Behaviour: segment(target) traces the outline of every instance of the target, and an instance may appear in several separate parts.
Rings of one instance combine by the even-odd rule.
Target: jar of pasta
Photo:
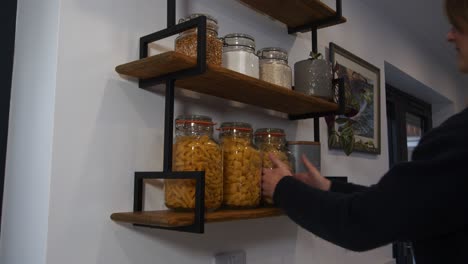
[[[223,202],[227,207],[246,208],[256,207],[259,205],[261,196],[261,164],[260,153],[253,143],[253,130],[250,124],[239,122],[226,122],[221,125],[219,134],[221,146],[223,150],[224,193]]]
[[[285,133],[283,129],[275,128],[260,128],[255,131],[255,144],[259,149],[261,153],[262,161],[262,167],[266,169],[270,169],[274,167],[269,157],[270,152],[280,160],[287,164],[292,172],[293,171],[291,155],[289,151],[286,146],[286,137]],[[274,202],[270,199],[264,199],[263,202],[267,204],[271,204]]]
[[[223,179],[222,152],[220,147],[217,142],[213,139],[213,128],[214,124],[210,117],[197,115],[183,115],[177,117],[175,121],[175,142],[173,146],[173,171],[205,171],[205,208],[209,210],[213,210],[221,206],[223,195]],[[173,209],[195,209],[195,179],[165,179],[165,202],[167,207]]]
[[[223,41],[218,38],[218,24],[216,19],[211,16],[204,14],[193,14],[179,20],[179,24],[201,16],[207,16],[206,35],[206,61],[208,64],[221,65],[222,63],[222,55]],[[193,28],[183,32],[176,38],[175,43],[175,51],[179,52],[192,57],[197,57],[197,28]]]

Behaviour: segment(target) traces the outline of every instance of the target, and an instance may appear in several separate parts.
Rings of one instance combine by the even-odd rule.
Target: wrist
[[[322,187],[321,189],[325,191],[329,191],[331,187],[332,182],[326,178],[323,178]]]

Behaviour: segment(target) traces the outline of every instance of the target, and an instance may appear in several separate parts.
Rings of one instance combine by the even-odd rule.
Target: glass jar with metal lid
[[[222,152],[220,147],[217,142],[213,139],[213,130],[214,124],[210,117],[197,115],[183,115],[177,117],[175,121],[176,135],[173,147],[173,171],[205,171],[205,208],[213,210],[221,206],[223,194],[223,181]],[[191,179],[167,179],[165,182],[165,200],[167,208],[176,209],[195,209],[195,185],[196,181]]]
[[[223,152],[224,192],[223,204],[230,207],[245,208],[255,207],[259,205],[261,196],[261,164],[260,153],[253,143],[253,130],[250,124],[241,122],[226,122],[221,124],[219,137]]]
[[[269,48],[264,48],[258,51],[257,54],[259,58],[259,75],[260,79],[277,85],[291,89],[292,87],[292,71],[288,64],[288,55],[286,51],[280,48],[272,47],[267,47]]]
[[[221,65],[222,63],[222,50],[223,44],[222,40],[218,38],[218,24],[216,19],[211,16],[204,14],[192,14],[178,21],[182,23],[200,16],[205,16],[207,17],[206,54],[206,61],[208,64]],[[175,51],[179,52],[192,57],[197,57],[197,29],[193,28],[183,32],[176,38],[175,43]]]
[[[293,173],[293,169],[291,161],[291,155],[286,145],[286,136],[284,130],[279,128],[261,128],[256,130],[254,136],[256,145],[259,149],[261,154],[262,160],[262,167],[266,169],[270,169],[274,167],[274,166],[269,157],[270,154],[272,154],[280,160],[288,165]],[[274,202],[270,199],[263,199],[264,203],[268,204],[272,204]]]
[[[245,34],[237,33],[227,34],[223,39],[224,43],[223,50],[223,55],[222,62],[223,66],[234,71],[236,71],[255,78],[259,78],[259,62],[258,58],[255,54],[255,41],[253,37],[249,35]]]

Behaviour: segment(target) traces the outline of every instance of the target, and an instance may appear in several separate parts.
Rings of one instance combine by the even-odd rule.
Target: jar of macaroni
[[[223,153],[224,191],[223,204],[229,207],[240,208],[250,208],[259,206],[261,195],[261,164],[260,153],[253,143],[253,130],[250,124],[239,122],[226,122],[221,124],[219,137]]]
[[[222,63],[222,55],[223,41],[218,38],[218,24],[216,19],[211,16],[204,14],[193,14],[179,20],[179,24],[201,16],[207,16],[206,33],[206,61],[208,64],[219,65],[219,67]],[[183,32],[176,38],[175,43],[175,51],[193,57],[197,57],[197,28],[193,28]]]
[[[205,208],[208,210],[213,210],[220,207],[223,199],[223,177],[222,152],[220,146],[213,138],[213,130],[214,124],[210,117],[197,115],[183,115],[177,117],[175,121],[175,141],[173,147],[173,171],[205,171]],[[173,209],[195,209],[195,179],[165,179],[165,202],[167,207]]]
[[[256,145],[259,149],[261,153],[262,161],[262,168],[267,169],[275,168],[273,164],[269,157],[270,154],[272,154],[282,161],[287,164],[292,172],[293,172],[292,162],[291,155],[286,145],[286,137],[285,133],[283,129],[275,128],[261,128],[256,130],[254,136]],[[267,204],[273,204],[273,200],[264,198],[263,202]]]
[[[259,75],[260,79],[289,89],[292,89],[292,71],[288,63],[288,55],[286,51],[280,48],[270,47],[268,48],[264,48],[258,51],[257,54],[259,58]]]

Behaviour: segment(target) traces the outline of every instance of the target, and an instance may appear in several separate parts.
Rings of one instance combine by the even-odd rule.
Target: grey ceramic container
[[[328,100],[332,100],[332,78],[333,78],[331,65],[328,61],[321,59],[307,59],[298,62],[294,64],[294,90],[308,95],[316,96],[321,97]]]

